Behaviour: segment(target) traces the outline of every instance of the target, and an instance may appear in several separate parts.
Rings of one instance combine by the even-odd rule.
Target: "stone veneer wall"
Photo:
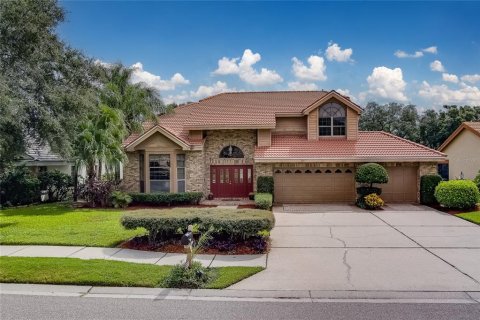
[[[130,192],[140,192],[139,161],[139,152],[127,152],[127,161],[124,165],[123,170],[123,179],[120,187],[123,191]]]
[[[204,154],[204,165],[203,169],[204,175],[204,192],[206,196],[210,191],[210,165],[218,164],[219,165],[238,165],[242,164],[249,165],[253,165],[254,151],[256,143],[256,130],[214,130],[210,131],[207,131],[203,154]],[[244,159],[220,159],[219,156],[221,150],[225,147],[230,145],[236,146],[242,150],[244,154]]]
[[[190,152],[186,152],[186,165],[186,191],[191,192],[202,192],[206,195],[205,191],[204,170],[204,151],[192,151]]]

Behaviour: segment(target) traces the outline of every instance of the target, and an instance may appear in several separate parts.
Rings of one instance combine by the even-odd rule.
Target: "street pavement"
[[[370,290],[393,291],[480,291],[480,227],[464,220],[424,206],[417,205],[400,204],[390,206],[380,211],[365,211],[349,205],[291,205],[273,208],[277,224],[271,234],[272,247],[267,259],[267,269],[230,287],[237,290]]]
[[[344,319],[369,320],[373,319],[406,320],[449,320],[453,319],[476,320],[480,319],[480,304],[476,303],[387,303],[377,302],[363,303],[352,301],[348,302],[293,302],[247,301],[191,300],[143,299],[86,298],[78,297],[31,296],[15,295],[0,295],[0,319],[5,320],[38,319],[59,320],[69,319],[73,320],[80,319],[200,319],[218,320],[231,319],[247,320],[252,319],[258,320],[267,319],[284,320],[302,319],[323,320],[334,319],[339,320]]]

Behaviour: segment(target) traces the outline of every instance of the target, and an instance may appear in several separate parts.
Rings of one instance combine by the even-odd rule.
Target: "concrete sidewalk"
[[[67,258],[96,259],[115,260],[136,263],[163,265],[173,265],[185,262],[186,255],[178,253],[168,253],[116,248],[89,247],[77,246],[26,246],[11,245],[13,246],[0,245],[0,256],[19,257],[48,257]],[[257,266],[266,267],[267,259],[267,254],[249,255],[208,255],[200,254],[195,256],[194,260],[199,261],[205,266],[215,267],[236,266]]]

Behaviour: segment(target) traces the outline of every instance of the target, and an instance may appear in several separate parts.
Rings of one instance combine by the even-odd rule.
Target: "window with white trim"
[[[177,192],[184,192],[186,191],[185,180],[185,154],[177,154],[176,158],[177,168]]]
[[[150,187],[150,192],[170,192],[170,154],[160,154],[158,155],[149,155],[149,165]]]
[[[345,108],[340,105],[336,103],[327,103],[319,109],[319,136],[345,136],[346,132],[346,117]]]

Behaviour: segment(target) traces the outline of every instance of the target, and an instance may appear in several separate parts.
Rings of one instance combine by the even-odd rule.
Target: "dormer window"
[[[346,132],[346,121],[345,108],[340,105],[336,103],[327,103],[319,109],[319,136],[345,136]]]

